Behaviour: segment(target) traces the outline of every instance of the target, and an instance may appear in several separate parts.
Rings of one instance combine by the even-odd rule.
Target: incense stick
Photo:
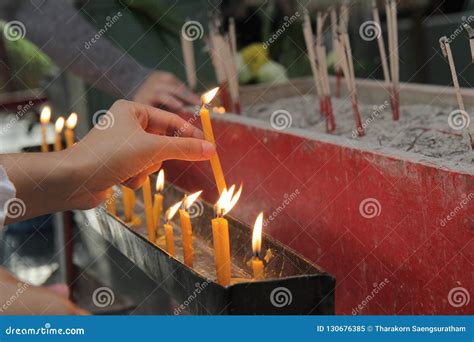
[[[336,7],[332,7],[330,11],[331,24],[331,28],[333,47],[333,52],[335,56],[335,68],[336,78],[335,95],[338,99],[341,94],[341,83],[342,73],[341,60],[340,62],[341,57],[338,53],[339,49],[335,46],[338,44],[337,33],[338,22],[337,15],[337,11]]]
[[[326,48],[323,42],[323,29],[325,21],[327,17],[328,13],[322,14],[318,11],[317,18],[317,36],[315,49],[318,63],[316,64],[319,68],[319,73],[321,84],[321,88],[324,98],[323,97],[324,108],[326,115],[326,128],[328,132],[333,132],[336,127],[335,121],[330,94],[329,77],[327,67],[327,63]]]
[[[374,0],[373,3],[372,11],[373,15],[373,19],[376,24],[376,25],[380,30],[377,40],[380,55],[383,71],[385,82],[388,89],[390,82],[390,77],[386,54],[385,49],[385,45],[381,27],[381,23],[378,9],[376,3],[376,1]]]
[[[196,90],[197,81],[195,64],[194,55],[193,43],[191,40],[185,39],[184,35],[181,35],[181,44],[184,61],[188,85],[192,90]]]
[[[228,29],[230,42],[231,46],[232,53],[234,57],[237,55],[237,43],[236,34],[235,21],[233,17],[232,17],[230,18],[229,19],[229,25]]]
[[[468,35],[470,44],[472,59],[472,63],[474,63],[474,31],[470,25],[466,23],[463,23],[463,27],[464,27]]]
[[[322,92],[320,84],[318,77],[318,71],[316,63],[316,53],[314,48],[313,37],[309,16],[306,12],[304,16],[303,27],[303,32],[309,60],[317,95],[320,99],[320,103],[321,107],[320,110],[322,114],[323,109],[323,105],[322,107],[323,102],[321,101],[322,97]]]
[[[389,43],[389,54],[391,77],[391,103],[393,116],[393,120],[397,121],[399,118],[399,74],[398,67],[399,69],[398,46],[398,30],[396,8],[396,2],[391,0],[386,0],[386,10],[387,24]]]
[[[447,58],[450,69],[454,87],[459,109],[462,115],[468,115],[465,109],[464,103],[461,92],[458,79],[453,57],[452,52],[448,38],[444,36],[439,39],[440,45],[444,56]],[[470,132],[468,124],[465,125],[464,129],[468,136],[471,144],[471,149],[474,149],[474,143],[473,138]]]

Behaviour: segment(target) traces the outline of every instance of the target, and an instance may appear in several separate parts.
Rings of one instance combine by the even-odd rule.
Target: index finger
[[[164,134],[170,136],[192,137],[194,138],[203,139],[204,135],[201,131],[192,124],[198,120],[198,113],[196,113],[187,121],[177,115],[170,112],[149,106],[137,104],[137,115],[141,120],[140,116],[145,114],[145,123],[144,127],[145,131],[155,134]]]

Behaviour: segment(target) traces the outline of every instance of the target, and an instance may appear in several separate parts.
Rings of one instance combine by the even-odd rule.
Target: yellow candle
[[[192,228],[190,219],[189,214],[183,209],[179,210],[180,215],[180,219],[182,232],[183,254],[184,263],[189,267],[193,267],[193,262],[194,248],[193,243]]]
[[[205,139],[211,143],[215,144],[215,140],[214,136],[210,117],[210,113],[206,106],[214,97],[219,89],[220,88],[214,88],[202,96],[202,102],[203,104],[200,110],[201,121]],[[219,193],[221,193],[226,188],[226,184],[221,165],[220,160],[217,153],[215,153],[210,160],[213,173]]]
[[[78,118],[76,113],[71,113],[67,120],[66,121],[65,126],[66,124],[65,136],[67,147],[69,147],[73,146],[75,142],[74,133],[74,128],[75,128],[77,124]]]
[[[59,151],[62,150],[62,140],[61,135],[64,125],[65,121],[63,117],[60,117],[56,120],[55,125],[55,134],[54,149],[55,151]]]
[[[257,280],[263,279],[264,277],[264,268],[263,261],[257,257],[253,257],[251,261],[253,273],[253,278]]]
[[[264,266],[263,262],[259,257],[261,250],[262,231],[263,221],[263,213],[259,213],[255,222],[253,231],[252,236],[252,250],[254,255],[251,261],[252,268],[253,272],[253,276],[255,280],[263,279],[264,275]]]
[[[51,108],[48,106],[46,106],[42,109],[40,117],[41,129],[41,151],[44,152],[48,152],[49,150],[47,139],[47,128],[50,122],[51,116]]]
[[[236,204],[242,191],[242,186],[234,195],[235,188],[233,184],[229,190],[224,188],[218,201],[216,204],[216,209],[217,217],[211,221],[212,227],[215,262],[216,273],[218,282],[223,286],[226,286],[230,284],[231,274],[231,265],[230,246],[228,222],[224,217]]]
[[[189,209],[202,192],[203,191],[199,191],[195,193],[184,198],[183,203],[182,209],[179,210],[180,216],[180,220],[182,232],[183,254],[184,263],[191,268],[193,266],[193,262],[194,250],[193,242],[192,227],[190,218],[189,213],[185,210]]]
[[[166,218],[167,222],[164,225],[165,236],[166,244],[166,249],[168,253],[174,257],[175,257],[174,235],[173,228],[170,222],[173,217],[176,213],[182,204],[182,200],[171,207],[166,211]]]
[[[231,275],[230,245],[229,237],[228,222],[224,217],[219,217],[211,220],[212,227],[213,239],[215,261],[215,265],[218,283],[224,286],[230,285]]]
[[[109,188],[107,191],[106,208],[109,213],[115,216],[116,214],[115,195],[113,189],[114,188]]]
[[[145,181],[142,187],[143,197],[144,209],[146,217],[146,221],[148,236],[148,240],[155,244],[156,240],[156,234],[155,225],[153,219],[153,209],[151,191],[150,178],[146,177]]]
[[[164,188],[164,171],[160,170],[158,174],[156,185],[156,192],[154,196],[153,217],[153,218],[155,225],[155,230],[157,235],[158,235],[160,224],[160,220],[163,204],[163,196],[161,192]]]
[[[166,249],[169,254],[174,257],[176,256],[175,252],[174,239],[174,234],[172,225],[168,223],[165,223],[164,226],[165,237],[166,243]]]
[[[125,186],[122,186],[123,200],[123,208],[124,218],[125,222],[130,223],[132,222],[133,216],[133,211],[135,204],[135,195],[133,190]]]

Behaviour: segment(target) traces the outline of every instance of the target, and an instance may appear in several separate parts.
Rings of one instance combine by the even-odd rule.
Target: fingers
[[[145,181],[147,176],[149,175],[156,172],[160,169],[162,165],[160,161],[159,163],[153,165],[147,168],[143,171],[142,171],[135,176],[130,178],[124,182],[122,184],[134,190],[135,190],[141,187]]]
[[[157,104],[159,104],[163,106],[172,111],[174,111],[178,112],[182,110],[184,106],[184,103],[180,100],[173,96],[167,93],[162,93],[158,95],[156,99]]]
[[[181,100],[186,104],[195,105],[199,105],[200,103],[200,97],[195,94],[187,87],[183,84],[182,83],[178,86],[171,90],[171,93],[175,96]]]
[[[165,134],[169,136],[173,136],[192,137],[200,139],[204,138],[203,132],[191,124],[198,119],[195,115],[188,122],[177,115],[169,112],[151,107],[145,106],[147,117],[148,115],[148,121],[146,129],[147,132],[158,134]]]
[[[150,144],[154,152],[151,157],[158,162],[159,161],[174,159],[192,161],[207,160],[217,152],[214,145],[204,140],[192,138],[171,137],[163,136],[151,136],[150,140],[152,141]]]

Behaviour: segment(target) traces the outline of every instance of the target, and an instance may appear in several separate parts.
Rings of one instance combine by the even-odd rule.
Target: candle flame
[[[217,93],[219,89],[219,87],[216,87],[203,94],[201,98],[203,104],[205,105],[209,103],[210,103]]]
[[[166,212],[166,217],[169,222],[174,216],[178,210],[181,206],[182,205],[182,201],[179,201],[179,202],[170,207]]]
[[[201,195],[202,191],[199,191],[197,192],[185,197],[185,198],[183,201],[183,206],[184,204],[185,209],[189,209],[191,206],[200,195]]]
[[[165,183],[164,175],[164,171],[165,170],[161,169],[158,174],[156,184],[156,190],[157,192],[161,192],[164,188],[164,181]]]
[[[226,110],[224,107],[220,106],[221,107],[213,107],[212,111],[216,113],[223,114],[227,111]]]
[[[255,256],[259,255],[261,250],[262,233],[263,219],[263,212],[261,212],[257,217],[257,218],[254,225],[252,236],[252,250]]]
[[[227,190],[226,188],[223,190],[221,195],[217,203],[216,202],[216,207],[217,213],[223,216],[230,212],[230,211],[236,204],[239,199],[242,192],[242,184],[240,187],[238,191],[234,194],[235,189],[235,185],[233,185]]]
[[[41,124],[47,124],[50,122],[51,116],[51,108],[47,105],[45,106],[44,106],[41,112],[40,119]]]
[[[67,128],[71,130],[75,128],[77,124],[78,118],[77,113],[73,112],[74,113],[71,113],[65,123]]]
[[[64,126],[65,122],[65,121],[63,117],[60,117],[56,120],[55,125],[55,129],[56,133],[60,133],[62,130]]]

